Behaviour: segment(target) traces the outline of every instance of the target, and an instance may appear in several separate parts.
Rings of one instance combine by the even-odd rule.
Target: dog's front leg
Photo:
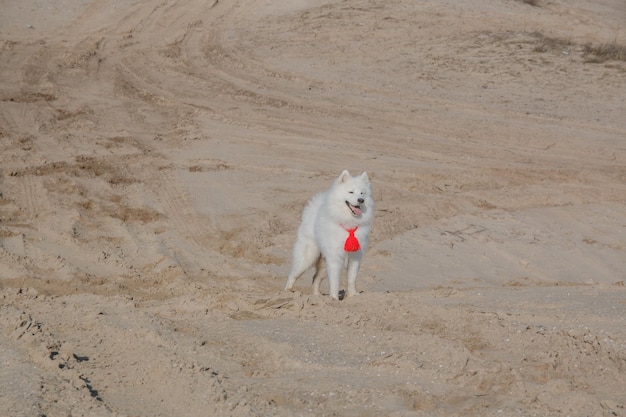
[[[348,280],[348,284],[347,295],[348,297],[353,296],[358,294],[356,287],[356,281],[360,266],[361,258],[360,254],[354,254],[348,258],[347,272]]]
[[[344,263],[342,259],[338,258],[331,259],[326,259],[327,274],[329,282],[330,290],[330,296],[335,299],[339,301],[339,286]]]

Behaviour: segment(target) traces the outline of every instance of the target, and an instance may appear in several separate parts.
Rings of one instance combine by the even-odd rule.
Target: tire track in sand
[[[194,209],[188,195],[183,191],[171,174],[162,171],[157,183],[148,184],[152,190],[168,219],[170,231],[166,234],[162,244],[164,248],[175,260],[187,275],[204,271],[221,275],[226,275],[224,265],[227,261],[222,255],[213,250],[210,244],[217,235],[215,228],[211,227],[209,219],[204,219],[199,216]]]
[[[46,199],[46,191],[42,185],[41,181],[37,180],[31,175],[26,174],[18,177],[18,185],[20,190],[18,199],[18,203],[24,210],[25,215],[29,220],[36,219],[43,211],[47,204],[45,203]]]

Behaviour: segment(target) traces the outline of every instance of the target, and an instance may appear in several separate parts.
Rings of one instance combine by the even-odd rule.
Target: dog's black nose
[[[364,199],[363,198],[359,198],[358,201],[360,204],[364,203]]]

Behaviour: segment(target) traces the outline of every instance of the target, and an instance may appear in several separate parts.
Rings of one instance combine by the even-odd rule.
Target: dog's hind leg
[[[322,257],[320,256],[317,261],[315,265],[315,271],[312,280],[312,291],[313,295],[319,295],[320,293],[320,284],[322,280],[322,277],[320,273],[322,268]]]
[[[320,252],[316,245],[312,242],[302,243],[304,242],[297,241],[294,247],[292,266],[285,288],[285,290],[291,290],[296,281],[304,272],[315,264],[320,257]]]

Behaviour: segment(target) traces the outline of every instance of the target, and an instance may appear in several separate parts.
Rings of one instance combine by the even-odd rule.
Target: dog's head
[[[365,172],[358,176],[351,176],[348,170],[344,170],[336,180],[334,186],[334,195],[337,200],[341,202],[345,207],[346,212],[354,218],[370,217],[373,209],[373,200],[371,196],[371,184],[367,173]]]

